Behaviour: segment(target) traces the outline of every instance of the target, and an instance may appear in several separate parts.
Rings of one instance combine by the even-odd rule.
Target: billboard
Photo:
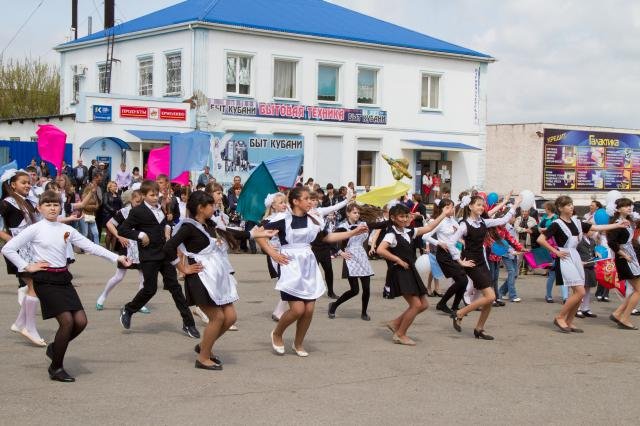
[[[244,183],[251,173],[261,162],[287,156],[304,155],[304,137],[300,135],[266,134],[260,134],[244,132],[235,132],[231,134],[227,134],[220,132],[213,132],[210,153],[209,164],[211,173],[219,183],[227,186],[231,184],[234,176],[239,175]]]
[[[640,189],[640,135],[617,133],[559,129],[544,129],[543,176],[543,190],[554,191],[604,191],[613,190],[628,191]]]

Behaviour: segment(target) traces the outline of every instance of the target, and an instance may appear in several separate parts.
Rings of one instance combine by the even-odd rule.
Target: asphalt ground
[[[103,311],[95,311],[95,301],[114,268],[104,260],[81,254],[72,268],[74,282],[86,308],[89,324],[85,332],[70,345],[64,367],[78,380],[69,385],[48,380],[44,349],[34,347],[8,329],[17,314],[16,279],[0,273],[0,378],[0,424],[352,424],[581,424],[640,424],[637,390],[640,384],[640,331],[619,331],[607,318],[618,302],[615,296],[610,304],[593,302],[593,310],[600,318],[576,320],[585,334],[560,334],[552,325],[553,315],[561,305],[544,303],[544,277],[522,276],[517,283],[522,302],[493,310],[486,328],[497,340],[481,341],[472,338],[476,312],[464,320],[462,334],[453,330],[450,318],[431,309],[418,317],[408,334],[418,343],[416,347],[395,345],[383,324],[406,308],[404,300],[386,300],[381,297],[385,263],[375,260],[369,323],[360,319],[360,300],[354,299],[341,306],[333,320],[327,318],[328,298],[320,298],[305,344],[311,356],[299,359],[290,349],[294,328],[286,331],[287,355],[272,354],[269,335],[274,325],[269,316],[279,296],[267,274],[264,255],[231,255],[239,284],[238,331],[225,333],[215,348],[224,361],[224,371],[196,370],[193,348],[198,341],[182,335],[180,318],[167,291],[159,291],[150,304],[151,315],[134,314],[131,331],[124,331],[118,321],[118,308],[135,294],[137,275],[132,271],[110,296]],[[52,340],[58,323],[37,318],[39,331],[46,340]],[[340,277],[341,264],[334,262],[336,289],[340,293],[349,287]]]

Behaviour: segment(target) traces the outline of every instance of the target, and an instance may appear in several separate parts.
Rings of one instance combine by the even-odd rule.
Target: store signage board
[[[607,191],[611,190],[630,191],[636,191],[640,189],[640,135],[619,133],[599,132],[559,129],[544,129],[543,174],[543,191]]]
[[[387,112],[376,109],[349,109],[333,107],[277,103],[271,103],[230,99],[209,99],[209,109],[216,109],[226,115],[252,117],[271,118],[312,121],[337,122],[365,124],[387,125]]]
[[[92,107],[93,117],[93,121],[110,122],[112,121],[112,106],[106,105],[93,105]]]
[[[123,118],[146,119],[159,120],[186,121],[187,117],[187,113],[186,109],[174,108],[164,108],[140,106],[120,105],[120,117]]]

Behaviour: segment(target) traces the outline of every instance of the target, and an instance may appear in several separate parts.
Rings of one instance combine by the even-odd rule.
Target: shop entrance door
[[[436,199],[440,199],[445,192],[450,192],[452,179],[451,170],[451,161],[446,161],[446,152],[436,151],[420,151],[416,153],[415,187],[414,191],[423,195],[423,203],[427,204],[432,203]],[[432,185],[427,188],[423,188],[422,179],[423,175],[429,175],[432,179],[436,176],[436,183],[439,179],[439,185]]]

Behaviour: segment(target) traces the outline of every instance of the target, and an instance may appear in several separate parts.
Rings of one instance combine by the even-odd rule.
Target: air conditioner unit
[[[87,67],[83,65],[74,65],[73,67],[72,65],[73,74],[74,76],[83,77],[85,76],[87,69]]]

